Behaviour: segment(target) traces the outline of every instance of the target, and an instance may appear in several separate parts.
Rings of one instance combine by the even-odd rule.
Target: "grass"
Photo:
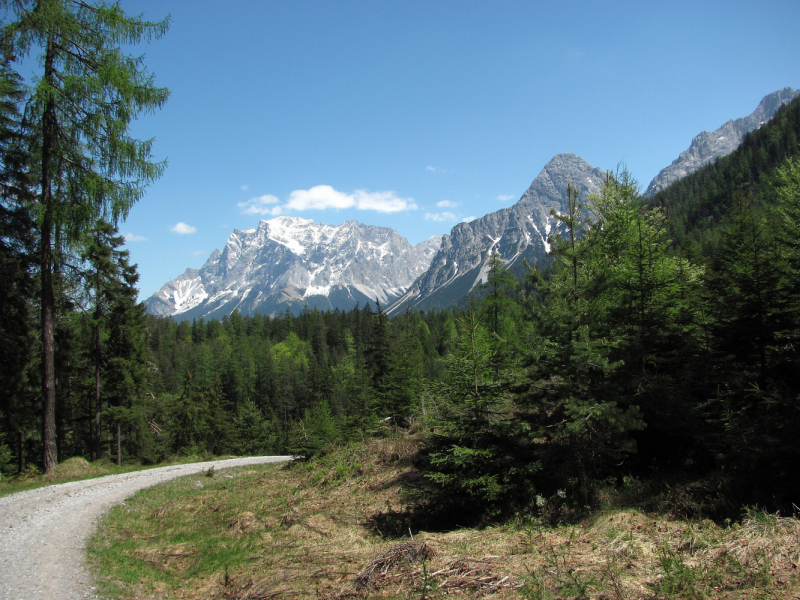
[[[108,458],[104,458],[91,462],[79,457],[70,458],[57,465],[50,473],[43,475],[32,464],[21,475],[11,478],[4,477],[0,482],[0,497],[19,492],[72,481],[84,480],[116,474],[145,470],[169,465],[190,463],[231,457],[191,456],[172,457],[160,464],[144,466],[137,463],[132,463],[118,466]]]
[[[741,522],[723,528],[711,522],[684,522],[631,509],[608,509],[572,526],[548,527],[535,520],[480,529],[464,528],[446,532],[412,530],[403,538],[389,536],[389,530],[400,531],[407,503],[406,490],[419,475],[412,466],[417,440],[406,437],[340,449],[312,463],[260,466],[190,476],[143,491],[112,511],[90,543],[89,554],[103,593],[112,598],[163,598],[260,600],[271,598],[438,598],[451,595],[499,598],[625,600],[642,598],[727,599],[788,598],[800,596],[800,521],[750,510]]]

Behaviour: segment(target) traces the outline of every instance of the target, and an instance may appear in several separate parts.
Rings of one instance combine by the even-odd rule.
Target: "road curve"
[[[212,466],[216,469],[292,460],[290,456],[265,456],[212,461],[163,467],[50,486],[11,495],[0,498],[0,598],[4,600],[66,600],[96,598],[92,578],[85,565],[85,550],[87,538],[94,532],[97,520],[113,506],[141,489],[182,476],[199,473]]]

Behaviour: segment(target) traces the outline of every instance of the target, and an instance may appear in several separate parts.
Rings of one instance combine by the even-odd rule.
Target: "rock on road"
[[[18,493],[0,498],[0,600],[65,600],[95,598],[92,577],[85,566],[85,550],[87,538],[93,533],[98,519],[113,506],[140,490],[181,476],[199,473],[211,467],[217,469],[292,460],[290,456],[267,456],[231,459],[170,466],[50,486]]]

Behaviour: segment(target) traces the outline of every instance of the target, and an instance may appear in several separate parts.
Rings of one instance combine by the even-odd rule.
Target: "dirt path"
[[[62,600],[95,597],[91,576],[85,566],[85,546],[87,538],[93,533],[97,520],[113,506],[141,489],[178,477],[203,471],[212,466],[216,469],[291,460],[289,456],[265,456],[213,461],[165,467],[45,487],[0,498],[0,599],[27,600]]]

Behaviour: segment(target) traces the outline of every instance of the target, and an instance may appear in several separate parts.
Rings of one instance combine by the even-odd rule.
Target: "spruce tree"
[[[633,435],[644,443],[648,454],[654,451],[661,453],[660,460],[686,460],[674,447],[689,442],[692,419],[697,422],[697,415],[693,415],[686,397],[693,392],[687,383],[699,360],[701,331],[698,321],[699,288],[702,270],[672,252],[666,229],[666,220],[661,210],[642,204],[636,181],[623,169],[609,179],[599,195],[592,197],[589,204],[591,227],[585,236],[587,275],[592,284],[587,289],[593,306],[590,326],[594,338],[609,342],[609,360],[617,365],[614,376],[619,380],[617,404],[622,407],[637,405],[642,412],[647,432]],[[673,448],[667,452],[657,446]]]
[[[800,157],[785,162],[778,172],[776,190],[778,197],[778,203],[774,220],[779,251],[781,256],[778,265],[781,269],[782,285],[782,294],[786,301],[785,307],[788,313],[788,330],[783,341],[795,349],[792,359],[796,365],[800,351],[800,291],[800,220]]]
[[[607,256],[595,236],[605,235],[606,229],[593,223],[590,230],[575,188],[570,184],[567,191],[568,206],[565,214],[552,213],[566,226],[566,237],[557,235],[551,241],[555,258],[553,275],[546,281],[536,270],[531,275],[545,302],[532,308],[534,326],[529,339],[527,357],[529,385],[519,398],[525,419],[530,423],[532,437],[544,441],[545,471],[553,482],[547,485],[553,488],[567,489],[581,506],[590,503],[594,497],[593,479],[608,458],[620,459],[633,449],[630,432],[642,427],[641,415],[637,406],[622,401],[619,374],[622,362],[613,358],[620,341],[602,328],[608,305],[609,266],[616,257]],[[611,194],[615,184],[610,177],[606,185],[606,193]]]
[[[84,260],[90,270],[85,280],[91,291],[94,308],[92,315],[92,326],[94,333],[95,402],[96,456],[100,455],[101,429],[101,418],[103,414],[111,418],[113,425],[112,432],[116,442],[115,452],[117,464],[122,463],[122,432],[124,427],[131,436],[137,435],[134,430],[144,426],[133,418],[133,408],[141,396],[147,368],[146,361],[144,305],[137,302],[138,291],[135,287],[139,277],[135,266],[128,263],[129,252],[119,249],[124,240],[113,225],[99,220],[94,229],[87,237],[87,245],[83,253]]]
[[[713,268],[708,284],[714,300],[715,321],[714,330],[715,348],[720,360],[728,364],[738,378],[742,377],[747,381],[756,382],[763,387],[778,358],[778,343],[783,331],[788,327],[784,296],[780,293],[779,248],[762,211],[753,209],[745,199],[740,197],[729,220],[729,226],[722,231],[720,243],[715,252]]]
[[[510,401],[508,380],[505,373],[498,373],[495,367],[490,334],[470,301],[466,313],[458,320],[459,336],[457,349],[445,359],[445,375],[442,381],[430,385],[425,396],[432,399],[441,418],[425,443],[429,464],[424,474],[430,485],[428,496],[433,511],[440,511],[440,518],[463,525],[468,521],[491,521],[529,508],[534,496],[534,477],[540,467],[535,449],[526,436],[526,428],[515,416]]]
[[[17,466],[21,470],[23,432],[35,429],[29,418],[36,412],[30,404],[31,394],[25,392],[27,378],[32,374],[29,370],[33,343],[31,332],[31,301],[35,294],[31,256],[34,248],[34,224],[28,206],[32,193],[27,161],[25,133],[22,127],[21,105],[24,99],[24,91],[21,78],[4,63],[0,68],[0,438],[4,437],[9,451],[16,446]]]

